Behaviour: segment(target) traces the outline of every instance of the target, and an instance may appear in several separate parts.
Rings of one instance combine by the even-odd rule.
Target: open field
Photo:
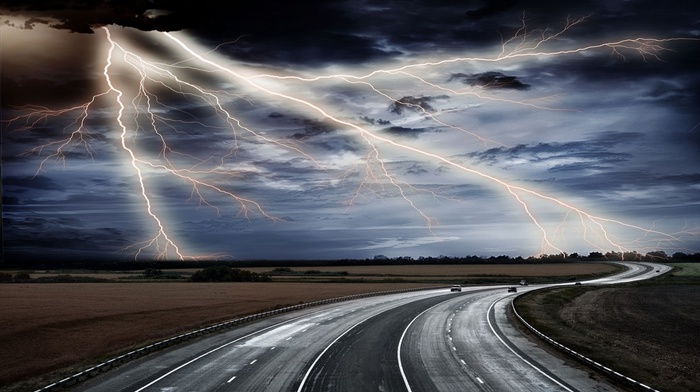
[[[254,267],[241,269],[261,274],[270,274],[274,281],[314,281],[337,282],[362,280],[369,281],[397,281],[426,283],[431,282],[448,284],[457,283],[475,283],[498,282],[500,278],[512,278],[501,282],[506,283],[523,278],[532,280],[540,278],[544,281],[557,280],[573,280],[580,276],[593,276],[609,274],[615,271],[618,267],[604,263],[553,263],[549,264],[488,264],[416,265],[338,266],[288,267],[289,273],[280,273],[277,267]],[[104,279],[117,281],[134,280],[142,277],[143,270],[111,271],[65,271],[44,270],[29,272],[32,279],[51,277],[70,274],[71,276]],[[198,269],[168,269],[164,273],[188,278]],[[8,271],[14,273],[20,271]]]
[[[235,283],[198,283],[176,282],[141,283],[46,283],[0,284],[0,295],[3,305],[0,322],[0,390],[13,390],[2,385],[28,379],[37,375],[58,371],[54,378],[73,373],[98,360],[113,356],[128,349],[214,323],[269,309],[305,302],[362,293],[429,286],[434,287],[434,283],[418,279],[412,283],[314,283],[311,278],[305,282]],[[343,271],[368,278],[387,277],[445,277],[437,281],[461,282],[474,275],[498,275],[510,281],[522,276],[548,276],[563,279],[574,275],[583,278],[615,271],[615,267],[605,264],[537,264],[533,265],[479,265],[336,267],[301,268],[301,270],[324,270],[329,273]],[[112,276],[114,272],[102,273],[85,272],[96,277]],[[37,381],[36,387],[48,384],[48,377]],[[43,274],[63,274],[60,270]],[[72,275],[80,275],[71,270]]]
[[[0,285],[0,296],[3,302],[0,335],[0,379],[5,384],[76,364],[84,366],[87,362],[108,356],[145,342],[160,339],[217,322],[277,307],[354,294],[417,287],[421,284],[396,284],[389,287],[384,284],[345,284],[339,285],[286,283],[182,283],[11,284]]]
[[[681,277],[700,277],[700,263],[671,263],[668,265],[676,267],[679,269],[673,271],[673,275]]]
[[[650,282],[610,287],[572,287],[543,290],[527,294],[516,301],[517,310],[535,327],[555,340],[602,364],[661,391],[697,391],[700,384],[700,356],[700,342],[697,338],[697,332],[700,328],[700,313],[697,308],[700,301],[700,278],[691,283],[684,279],[679,282],[678,276],[700,277],[700,264],[690,264],[691,268],[660,277]]]

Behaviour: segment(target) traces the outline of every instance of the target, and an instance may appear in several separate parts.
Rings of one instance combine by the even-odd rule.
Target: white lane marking
[[[484,382],[481,378],[477,376],[476,379],[479,383],[484,384]]]
[[[495,304],[499,302],[505,298],[500,298],[491,304],[487,310],[486,316],[487,322],[489,326],[493,333],[503,345],[520,359],[528,365],[558,385],[559,385],[567,391],[574,392],[574,391],[570,389],[552,377],[547,374],[538,367],[534,365],[528,361],[520,355],[507,344],[496,332],[489,318],[489,314],[492,310]],[[507,297],[511,298],[512,301],[512,297]]]
[[[341,334],[334,340],[318,355],[309,368],[303,378],[297,390],[298,392],[302,391],[303,387],[311,372],[316,364],[325,353],[334,344],[346,334],[354,328],[365,321],[374,316],[371,316],[366,318],[352,326]]]
[[[422,315],[430,310],[435,307],[442,304],[444,302],[441,302],[425,310],[416,316],[407,326],[404,330],[399,341],[397,349],[398,364],[400,372],[406,388],[408,392],[412,392],[402,365],[402,362],[400,352],[403,341],[406,334],[411,325]]]
[[[219,350],[242,340],[250,337],[265,331],[276,328],[282,325],[290,323],[296,321],[305,317],[309,317],[309,315],[301,316],[276,324],[270,326],[256,331],[238,338],[232,341],[222,345],[202,354],[183,364],[175,368],[140,388],[133,392],[138,392],[142,391],[147,388],[172,374],[181,369],[197,361],[202,358]],[[322,312],[314,312],[317,314]],[[310,313],[312,315],[315,313]]]
[[[251,363],[250,361],[250,365],[251,365],[257,362],[257,358],[255,361],[254,359]]]
[[[291,335],[290,337],[286,338],[286,340],[288,340],[292,339]]]
[[[460,362],[464,365],[466,366],[466,362],[462,359],[460,359]]]
[[[272,350],[273,350],[277,347],[274,346],[269,349]]]
[[[231,377],[227,382],[228,383],[230,383],[237,377],[235,376]]]

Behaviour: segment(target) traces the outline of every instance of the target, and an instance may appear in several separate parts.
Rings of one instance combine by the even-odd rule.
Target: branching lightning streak
[[[110,47],[107,58],[107,63],[104,68],[104,73],[105,80],[111,90],[116,93],[116,101],[119,107],[116,120],[121,130],[120,138],[122,148],[127,151],[131,159],[131,164],[138,177],[141,194],[146,204],[148,214],[156,223],[158,227],[158,235],[146,243],[146,246],[140,247],[136,253],[136,257],[147,247],[155,244],[157,249],[156,258],[162,258],[167,256],[169,247],[173,248],[175,253],[180,259],[184,259],[184,255],[180,252],[179,248],[170,238],[166,232],[162,222],[158,216],[153,212],[151,202],[147,193],[142,172],[138,164],[140,162],[137,158],[133,150],[128,146],[126,141],[128,130],[123,121],[123,117],[125,106],[122,100],[123,92],[115,87],[112,82],[109,71],[112,64],[112,56],[116,45],[112,39],[109,30],[105,28]],[[161,246],[157,241],[161,236],[165,241],[165,246]]]
[[[152,199],[152,190],[145,172],[149,170],[166,174],[191,186],[190,198],[215,210],[220,217],[220,208],[204,195],[204,191],[235,201],[239,207],[239,214],[247,218],[251,211],[271,221],[281,220],[266,211],[259,202],[237,194],[211,180],[210,176],[245,177],[239,171],[227,167],[229,158],[235,157],[241,141],[247,136],[257,143],[265,143],[295,154],[313,163],[316,168],[325,170],[324,165],[296,144],[268,137],[231,114],[220,97],[230,92],[209,90],[176,74],[167,68],[209,73],[218,72],[243,83],[258,94],[279,99],[310,110],[322,118],[352,132],[364,142],[368,150],[364,158],[365,174],[349,204],[353,204],[364,190],[371,190],[371,184],[379,184],[383,193],[385,183],[426,222],[427,229],[432,233],[437,220],[424,212],[408,193],[419,192],[439,196],[436,192],[415,187],[392,174],[383,157],[381,146],[390,146],[488,182],[509,194],[540,233],[542,254],[551,249],[558,253],[565,253],[563,248],[554,241],[526,198],[532,198],[558,206],[566,212],[554,235],[563,230],[571,215],[577,216],[583,240],[600,250],[609,245],[623,253],[629,250],[609,234],[607,225],[616,225],[642,233],[640,240],[652,235],[660,236],[663,241],[680,241],[680,233],[671,234],[656,229],[656,224],[648,228],[593,214],[553,196],[511,182],[468,166],[448,156],[390,138],[331,112],[329,108],[297,94],[283,93],[265,85],[265,81],[293,81],[306,84],[333,80],[367,89],[388,102],[406,107],[428,119],[442,128],[465,133],[484,143],[504,147],[504,144],[438,118],[447,112],[434,112],[417,103],[403,102],[388,89],[377,86],[373,79],[387,75],[407,78],[425,90],[542,110],[569,111],[574,109],[553,107],[544,103],[551,97],[524,100],[506,99],[470,89],[458,90],[420,75],[417,71],[455,63],[490,63],[529,58],[563,56],[605,48],[625,60],[625,51],[635,52],[643,58],[660,60],[659,54],[666,49],[663,45],[688,38],[630,38],[569,49],[542,50],[586,18],[569,19],[559,32],[529,31],[523,16],[521,28],[510,38],[502,41],[500,52],[490,57],[458,57],[419,62],[386,69],[376,69],[361,75],[345,74],[317,75],[308,77],[259,73],[249,76],[208,58],[216,49],[203,54],[171,33],[160,33],[192,57],[169,65],[152,62],[127,49],[116,41],[107,27],[103,27],[109,46],[102,74],[108,89],[95,95],[85,104],[55,111],[44,107],[25,107],[31,113],[11,119],[9,123],[23,123],[18,130],[30,129],[53,118],[78,112],[76,119],[63,129],[69,136],[36,147],[27,153],[41,156],[45,148],[54,150],[40,161],[36,174],[42,172],[46,163],[51,159],[65,163],[65,153],[77,146],[83,146],[92,159],[94,152],[89,142],[95,137],[87,129],[86,121],[97,100],[113,94],[117,110],[116,120],[121,148],[128,156],[149,218],[156,225],[156,234],[150,239],[134,245],[136,259],[147,253],[158,259],[176,258],[181,259],[205,257],[185,255]],[[171,148],[166,131],[183,134],[182,126],[187,124],[230,130],[233,147],[224,155],[203,158]],[[156,106],[191,116],[174,106],[160,100],[158,94],[149,90],[148,83],[188,99],[195,99],[205,103],[226,126],[210,127],[192,115],[190,121],[165,117],[158,114]],[[123,53],[123,62],[136,74],[137,86],[128,107],[126,90],[113,81],[116,51]],[[147,158],[136,149],[138,137],[151,136],[160,144],[157,158]],[[183,65],[198,62],[207,65],[203,68]],[[190,161],[187,165],[175,161],[174,156]],[[128,117],[129,108],[133,108],[133,117]],[[214,161],[215,168],[204,167]],[[681,233],[688,234],[685,227]]]
[[[379,141],[427,157],[476,176],[486,179],[503,187],[512,195],[523,208],[526,214],[542,233],[543,242],[549,247],[560,253],[565,251],[555,246],[550,240],[546,231],[517,192],[535,196],[561,206],[567,210],[577,213],[580,217],[598,227],[607,243],[622,252],[628,250],[610,238],[602,222],[612,223],[647,233],[653,233],[674,240],[679,240],[673,235],[612,219],[596,216],[553,197],[519,186],[510,184],[498,178],[465,166],[438,154],[426,150],[413,147],[381,136],[362,127],[334,116],[319,106],[300,98],[271,90],[255,82],[253,78],[246,77],[226,67],[205,58],[197,53],[183,42],[166,31],[164,34],[195,58],[212,67],[235,77],[267,94],[294,102],[307,107],[317,112],[324,118],[357,131],[370,143],[370,147],[374,152],[377,148],[369,139]],[[614,48],[627,43],[642,43],[638,50],[643,53],[649,50],[661,50],[655,45],[650,46],[649,42],[659,43],[672,41],[674,39],[650,40],[640,38],[623,40],[612,43],[593,45],[578,49],[549,52],[540,52],[536,54],[521,52],[522,48],[508,55],[502,55],[495,59],[479,58],[452,59],[433,63],[424,63],[419,66],[444,64],[453,61],[498,61],[502,59],[538,55],[550,56],[567,54],[606,47]],[[349,75],[332,75],[331,78],[364,79],[382,72],[398,72],[418,65],[412,66],[408,65],[397,69],[389,71],[378,70],[361,77],[353,77]],[[318,80],[324,77],[319,77],[301,80],[308,81]],[[416,208],[411,201],[411,207]]]

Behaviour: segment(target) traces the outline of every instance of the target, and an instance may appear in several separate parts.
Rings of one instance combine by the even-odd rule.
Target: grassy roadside
[[[519,297],[515,304],[517,310],[531,325],[560,343],[606,366],[662,391],[696,391],[700,381],[700,377],[694,369],[700,368],[700,360],[697,355],[700,349],[695,333],[700,327],[700,313],[696,311],[700,302],[700,264],[674,264],[674,271],[644,282],[611,286],[578,286],[560,287],[536,291]]]

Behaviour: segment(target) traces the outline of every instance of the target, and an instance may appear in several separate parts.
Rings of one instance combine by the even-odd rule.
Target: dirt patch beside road
[[[577,287],[559,288],[534,292],[518,300],[516,304],[518,311],[539,330],[564,345],[625,375],[662,391],[697,391],[700,384],[700,355],[700,342],[697,338],[697,332],[700,328],[700,314],[698,306],[700,302],[700,285],[661,285],[655,286],[621,287]]]
[[[64,369],[66,375],[82,369],[89,363],[124,351],[132,345],[142,345],[146,342],[162,339],[207,325],[253,313],[299,303],[363,293],[431,286],[418,283],[408,284],[341,284],[329,285],[309,283],[91,283],[87,284],[0,284],[0,296],[3,304],[0,320],[0,390],[6,390],[3,385],[73,365],[74,369]],[[40,388],[50,382],[37,381]]]

